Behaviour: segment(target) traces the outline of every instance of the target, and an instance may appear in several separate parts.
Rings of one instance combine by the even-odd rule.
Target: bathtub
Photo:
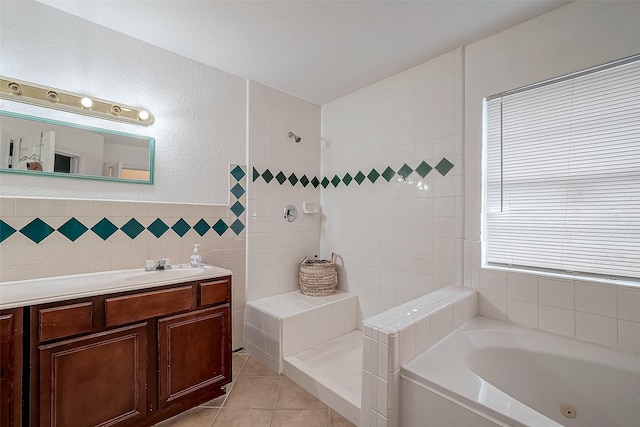
[[[476,317],[401,368],[400,407],[400,421],[402,426],[440,426],[481,427],[498,426],[636,427],[640,426],[640,357],[535,330],[523,328],[480,317]]]

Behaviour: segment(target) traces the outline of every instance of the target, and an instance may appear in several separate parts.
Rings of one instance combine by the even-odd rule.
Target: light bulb
[[[92,107],[93,103],[94,102],[90,99],[86,97],[85,97],[81,99],[81,104],[83,107],[88,109]]]
[[[138,115],[139,119],[145,121],[146,121],[150,118],[150,114],[146,111],[145,110],[141,110]]]

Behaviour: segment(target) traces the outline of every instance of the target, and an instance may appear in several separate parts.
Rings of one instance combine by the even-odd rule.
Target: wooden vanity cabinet
[[[34,306],[30,308],[31,357],[30,426],[82,427],[89,426],[148,426],[224,394],[224,385],[231,383],[231,364],[230,277],[202,280],[142,290]]]
[[[0,310],[0,427],[21,427],[22,419],[22,390],[23,330],[23,308]]]

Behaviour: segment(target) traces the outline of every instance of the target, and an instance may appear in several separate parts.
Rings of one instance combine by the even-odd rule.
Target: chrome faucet
[[[149,272],[151,271],[155,271],[168,269],[172,268],[166,263],[167,259],[161,259],[157,261],[153,267],[145,267],[145,271]]]

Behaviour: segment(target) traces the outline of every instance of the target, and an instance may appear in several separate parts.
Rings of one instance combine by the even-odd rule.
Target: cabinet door
[[[146,416],[146,349],[147,343],[146,322],[127,327],[77,338],[39,347],[40,359],[40,425],[62,427],[109,426],[130,422]]]
[[[0,315],[0,427],[21,426],[21,421],[22,359],[22,309],[3,311]]]
[[[190,394],[208,389],[219,391],[220,387],[231,381],[231,353],[229,304],[226,305],[168,317],[158,321],[159,393],[159,407],[164,407],[176,399],[187,398]]]

